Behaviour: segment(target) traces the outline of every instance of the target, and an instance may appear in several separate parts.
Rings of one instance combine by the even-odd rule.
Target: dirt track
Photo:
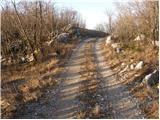
[[[102,44],[103,39],[90,38],[79,44],[73,51],[72,55],[65,66],[65,70],[61,74],[58,79],[59,85],[47,91],[46,92],[43,98],[42,98],[37,102],[29,104],[24,107],[24,112],[17,118],[118,118],[144,118],[144,116],[141,112],[138,106],[138,100],[134,99],[127,89],[127,87],[122,83],[124,82],[117,79],[114,74],[105,61],[102,55],[103,51],[100,47],[100,44]],[[91,76],[92,79],[82,76],[88,73],[84,66],[86,61],[86,57],[85,50],[87,44],[92,44],[91,51],[92,53],[91,57],[93,62],[95,66],[95,70]],[[94,104],[89,106],[90,102],[85,103],[80,99],[85,96],[89,96],[88,100],[94,99]],[[88,95],[88,92],[90,92],[91,96]],[[81,89],[84,88],[84,90]]]

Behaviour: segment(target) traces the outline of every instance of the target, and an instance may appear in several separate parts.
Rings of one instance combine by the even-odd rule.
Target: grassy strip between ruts
[[[81,73],[81,78],[82,76],[85,80],[86,81],[82,83],[79,89],[79,90],[81,94],[79,97],[79,100],[82,106],[84,106],[83,110],[79,112],[79,114],[78,118],[98,118],[98,116],[100,112],[100,106],[96,103],[98,103],[96,99],[96,95],[98,82],[96,79],[96,67],[94,63],[93,48],[93,42],[95,41],[89,41],[85,46],[84,52],[85,62],[81,65],[83,70],[81,71],[85,70],[85,72]]]

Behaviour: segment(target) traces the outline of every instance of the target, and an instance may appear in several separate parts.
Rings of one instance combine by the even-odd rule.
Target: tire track
[[[138,101],[132,97],[132,96],[127,89],[127,87],[123,82],[125,81],[121,81],[116,78],[114,73],[112,71],[106,64],[104,57],[105,56],[102,56],[103,51],[100,46],[100,45],[104,39],[99,39],[95,45],[95,60],[97,64],[97,76],[99,80],[100,78],[101,84],[101,90],[103,91],[104,95],[103,95],[106,100],[107,101],[105,102],[109,104],[103,104],[105,105],[103,106],[108,108],[106,112],[106,118],[110,118],[115,119],[113,118],[120,119],[128,119],[144,118],[144,114],[142,113],[141,112],[138,105]]]
[[[21,118],[52,118],[56,119],[77,118],[104,118],[111,119],[109,118],[115,119],[114,118],[118,119],[123,118],[144,118],[144,113],[143,115],[138,107],[138,102],[132,96],[127,89],[126,85],[121,81],[117,79],[111,69],[107,66],[103,55],[101,54],[104,52],[100,47],[104,39],[96,39],[90,38],[81,43],[74,49],[70,58],[64,67],[65,67],[64,71],[60,75],[57,80],[59,83],[59,85],[55,87],[50,89],[49,92],[46,92],[44,97],[39,101],[33,104],[28,105],[28,110],[24,112]],[[86,46],[90,46],[90,47],[86,49]]]

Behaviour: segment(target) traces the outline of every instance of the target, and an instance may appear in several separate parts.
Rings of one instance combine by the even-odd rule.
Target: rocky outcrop
[[[58,35],[57,40],[58,42],[62,42],[67,43],[69,40],[69,33],[60,33],[62,34]]]
[[[145,84],[149,87],[152,87],[159,83],[159,72],[160,71],[156,70],[155,71],[145,76],[144,80],[143,78],[143,83],[147,83]]]
[[[111,36],[108,36],[106,40],[106,46],[111,44],[112,42],[113,44],[113,39],[112,41]]]
[[[136,70],[138,70],[142,69],[143,65],[144,67],[144,63],[145,62],[141,61],[140,62],[139,61],[135,67]]]

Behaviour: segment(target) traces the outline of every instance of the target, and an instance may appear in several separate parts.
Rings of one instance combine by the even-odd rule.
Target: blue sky
[[[114,11],[115,7],[114,9],[114,0],[53,0],[57,3],[55,5],[58,7],[70,7],[78,11],[82,16],[85,19],[86,23],[86,27],[90,29],[94,29],[96,25],[96,24],[103,23],[107,21],[107,18],[105,14],[106,9],[109,10]]]

